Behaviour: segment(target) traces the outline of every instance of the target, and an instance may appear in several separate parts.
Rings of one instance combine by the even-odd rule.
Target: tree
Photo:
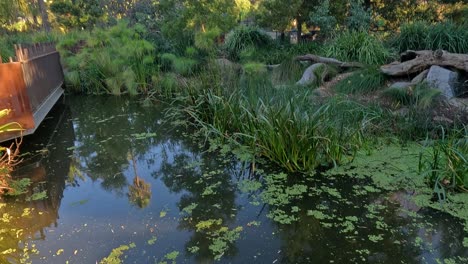
[[[43,27],[45,31],[49,32],[51,28],[48,16],[47,9],[46,4],[45,6],[44,0],[37,0],[38,2],[38,7],[41,15],[42,23],[42,27]]]

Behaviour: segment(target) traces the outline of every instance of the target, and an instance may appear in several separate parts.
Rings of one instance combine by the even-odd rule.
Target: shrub
[[[227,52],[230,59],[235,60],[239,60],[240,53],[247,48],[252,47],[256,48],[268,46],[272,43],[272,39],[265,33],[256,27],[244,26],[243,25],[236,28],[227,35],[225,42],[224,47]]]
[[[392,44],[399,52],[403,52],[407,50],[426,50],[424,49],[433,50],[441,49],[456,53],[468,53],[468,28],[464,25],[458,25],[449,21],[447,22],[439,23],[430,25],[426,22],[418,22],[402,25],[400,34],[395,38]]]
[[[339,82],[334,88],[337,91],[343,93],[366,93],[375,91],[383,87],[385,83],[385,77],[377,68],[371,67],[373,68],[369,68],[355,72],[348,77]]]
[[[390,57],[390,52],[386,49],[381,41],[374,36],[366,32],[360,31],[347,31],[337,36],[329,45],[325,52],[327,56],[336,58],[345,61],[356,61],[370,65],[380,65],[385,63]]]

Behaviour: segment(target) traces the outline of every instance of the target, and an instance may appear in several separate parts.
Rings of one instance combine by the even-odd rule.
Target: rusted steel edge
[[[57,51],[52,51],[54,52],[50,52],[36,57],[26,60],[21,60],[18,62],[25,63],[31,61],[47,56],[57,53],[60,53]]]

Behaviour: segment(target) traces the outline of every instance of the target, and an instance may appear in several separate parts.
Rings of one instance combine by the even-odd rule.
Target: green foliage
[[[366,10],[363,5],[363,0],[351,0],[350,2],[350,6],[349,15],[346,21],[347,26],[349,30],[360,31],[366,31],[370,29],[371,21],[371,14],[370,10]]]
[[[57,25],[65,29],[78,28],[92,28],[97,23],[103,19],[104,15],[104,10],[101,6],[100,1],[96,0],[77,0],[73,1],[65,0],[59,0],[57,1],[53,1],[50,5],[50,10],[55,16]]]
[[[287,85],[291,85],[296,83],[301,77],[303,73],[304,69],[303,65],[297,60],[292,59],[288,59],[283,62],[277,67],[273,69],[272,74],[272,80],[274,84]]]
[[[225,43],[224,47],[228,54],[231,59],[236,61],[239,60],[241,52],[249,48],[259,48],[267,46],[272,42],[271,38],[265,33],[256,27],[252,27],[241,25],[229,33],[226,37]]]
[[[132,248],[135,248],[135,244],[133,243],[132,243],[128,245],[122,245],[112,250],[108,257],[107,257],[103,259],[98,263],[102,264],[119,264],[123,263],[121,258],[123,254],[127,251]]]
[[[342,33],[332,40],[325,52],[327,56],[336,58],[343,61],[356,61],[370,65],[380,65],[385,63],[390,58],[390,52],[386,49],[381,41],[376,37],[366,32],[360,31],[347,31]]]
[[[186,105],[183,112],[193,120],[194,124],[203,130],[207,137],[220,137],[238,145],[246,146],[248,150],[277,164],[288,171],[311,171],[322,165],[335,165],[347,159],[362,143],[362,133],[365,127],[380,113],[356,104],[338,99],[333,99],[323,105],[315,105],[309,100],[311,90],[306,87],[274,87],[268,78],[262,77],[263,67],[259,64],[252,64],[247,66],[247,70],[240,84],[240,90],[216,85],[216,75],[211,78],[204,80],[200,87],[191,91],[190,100],[184,101]]]
[[[441,94],[440,90],[432,88],[425,83],[421,83],[414,86],[410,86],[406,88],[390,88],[386,90],[383,94],[398,103],[404,105],[411,106],[417,109],[427,109],[432,106],[440,95]]]
[[[328,0],[324,0],[326,1],[322,1],[320,5],[316,7],[314,11],[310,13],[310,22],[314,24],[316,26],[320,27],[320,34],[326,37],[327,37],[333,34],[336,27],[337,21],[335,17],[330,13],[330,1]]]
[[[338,83],[334,88],[337,91],[343,93],[367,93],[375,91],[383,87],[385,83],[385,77],[378,68],[372,67],[357,71],[353,73],[349,76]]]
[[[196,71],[196,67],[198,66],[198,61],[194,59],[182,57],[177,57],[173,62],[172,66],[174,71],[179,74],[184,76],[188,76],[192,74]]]
[[[151,77],[157,68],[154,65],[154,46],[150,43],[142,39],[144,29],[140,27],[129,27],[127,22],[120,22],[119,24],[108,29],[94,29],[91,34],[81,34],[76,32],[61,40],[58,46],[63,57],[64,66],[66,69],[66,79],[71,83],[67,83],[76,91],[90,93],[109,93],[117,95],[124,93],[133,95],[148,92]]]
[[[160,60],[161,68],[166,71],[168,71],[172,69],[172,66],[174,62],[177,58],[177,56],[171,53],[165,53],[161,55]]]
[[[464,25],[458,25],[449,21],[444,23],[429,24],[426,22],[416,22],[402,25],[400,34],[395,39],[393,42],[394,47],[401,52],[408,50],[435,50],[440,49],[455,53],[468,53],[468,28]]]

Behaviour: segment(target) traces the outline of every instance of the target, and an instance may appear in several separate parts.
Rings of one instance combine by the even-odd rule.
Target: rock
[[[317,70],[327,66],[323,63],[317,63],[308,67],[305,71],[302,77],[296,84],[296,85],[300,85],[305,86],[312,84],[317,81],[317,75],[316,77]]]
[[[426,81],[431,86],[440,90],[444,96],[448,99],[454,98],[454,87],[456,82],[458,78],[458,73],[448,70],[439,66],[432,66],[429,70]]]
[[[424,81],[426,78],[429,71],[430,70],[425,70],[412,79],[411,84],[414,85],[418,84]]]
[[[405,89],[412,85],[412,83],[408,82],[396,82],[392,84],[389,88],[394,89]]]

